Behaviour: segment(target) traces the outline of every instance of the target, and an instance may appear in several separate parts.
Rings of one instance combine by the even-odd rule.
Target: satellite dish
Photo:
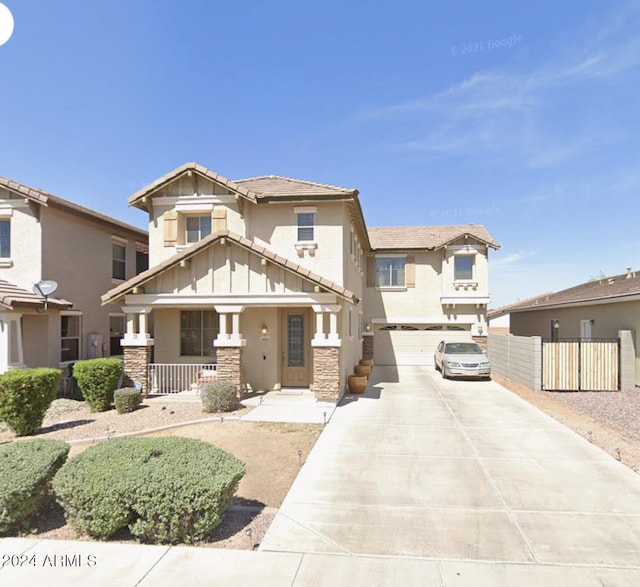
[[[58,282],[51,280],[42,280],[34,285],[33,289],[33,293],[41,295],[46,298],[48,296],[52,294],[56,291],[58,287]]]

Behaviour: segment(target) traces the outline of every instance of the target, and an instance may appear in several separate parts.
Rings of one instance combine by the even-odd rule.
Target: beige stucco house
[[[103,297],[104,305],[121,308],[128,318],[123,342],[127,375],[151,389],[162,385],[157,376],[162,366],[194,365],[200,375],[215,363],[218,376],[250,389],[311,388],[318,397],[337,399],[344,391],[347,378],[363,355],[374,356],[378,362],[427,361],[441,336],[486,336],[485,311],[489,300],[487,250],[498,246],[481,226],[366,229],[357,190],[284,177],[267,176],[231,181],[193,162],[180,167],[129,197],[129,203],[149,213],[150,269],[108,291]]]
[[[640,273],[629,269],[626,273],[592,280],[557,292],[550,292],[493,310],[490,315],[497,318],[502,315],[510,314],[510,333],[519,336],[538,336],[546,340],[579,339],[583,340],[606,339],[617,339],[619,331],[630,331],[634,334],[640,331]],[[634,340],[635,352],[635,384],[640,386],[640,353]]]
[[[0,373],[12,368],[45,366],[64,367],[75,360],[122,354],[120,343],[124,330],[125,316],[119,308],[102,307],[100,297],[104,291],[130,278],[148,266],[147,232],[40,190],[0,177]],[[43,281],[56,281],[59,288],[46,298],[33,286]]]

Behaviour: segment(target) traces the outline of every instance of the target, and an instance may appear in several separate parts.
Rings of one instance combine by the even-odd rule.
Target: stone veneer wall
[[[481,348],[481,349],[486,351],[488,348],[488,340],[487,336],[472,336],[473,341],[477,343]]]
[[[220,380],[224,380],[229,382],[237,387],[239,394],[243,394],[246,390],[245,385],[243,362],[243,347],[218,347],[216,351],[217,377]]]
[[[337,401],[340,395],[340,347],[313,347],[313,391],[316,399],[326,401]]]
[[[152,346],[123,346],[124,369],[123,386],[133,387],[135,382],[142,385],[142,395],[147,396],[149,392],[149,363],[151,362]]]
[[[363,337],[363,359],[373,359],[374,355],[373,353],[374,349],[374,338],[372,334],[365,334]]]

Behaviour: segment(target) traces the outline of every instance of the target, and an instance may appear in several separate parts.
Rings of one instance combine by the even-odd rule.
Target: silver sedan
[[[456,377],[469,377],[490,378],[491,369],[489,359],[476,342],[453,342],[441,341],[436,350],[434,356],[435,369],[441,371],[443,378]]]

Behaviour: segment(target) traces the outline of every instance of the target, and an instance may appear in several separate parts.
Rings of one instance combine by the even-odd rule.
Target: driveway
[[[286,498],[260,549],[265,552],[304,553],[295,584],[342,584],[348,576],[350,584],[493,585],[640,585],[640,476],[571,431],[494,382],[446,381],[430,367],[375,367],[364,396],[347,396],[328,424]]]

